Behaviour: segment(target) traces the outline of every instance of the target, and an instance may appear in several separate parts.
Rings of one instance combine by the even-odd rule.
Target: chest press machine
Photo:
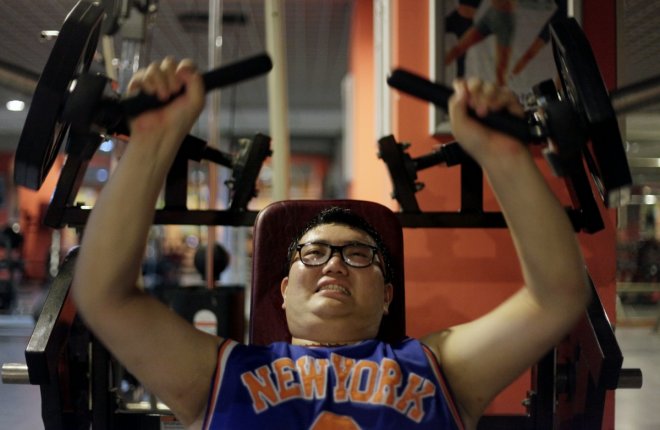
[[[81,0],[67,17],[39,81],[16,154],[15,184],[39,190],[55,159],[66,136],[66,158],[44,222],[52,228],[84,226],[89,210],[73,203],[84,173],[103,136],[128,133],[125,119],[153,106],[153,100],[120,100],[108,91],[108,78],[88,73],[105,14],[99,5]],[[493,126],[510,130],[525,141],[554,141],[544,152],[555,171],[562,174],[571,193],[573,207],[567,209],[576,231],[595,233],[604,227],[588,178],[594,181],[605,205],[613,205],[631,181],[610,97],[602,85],[599,71],[579,26],[570,20],[553,25],[553,48],[563,88],[559,93],[545,82],[534,90],[544,105],[521,122],[513,118],[488,118]],[[226,154],[208,147],[202,140],[188,136],[165,183],[165,208],[157,210],[154,224],[250,226],[255,224],[255,263],[250,335],[254,344],[287,339],[286,323],[272,294],[272,281],[260,276],[274,270],[266,265],[264,272],[257,268],[258,260],[273,257],[259,254],[260,244],[287,230],[272,227],[283,223],[297,230],[321,205],[334,204],[351,207],[369,218],[369,212],[382,213],[374,203],[353,201],[277,202],[258,216],[247,209],[262,162],[270,155],[269,137],[258,134],[235,154]],[[76,316],[75,308],[69,293],[76,253],[75,249],[64,259],[26,349],[26,365],[3,365],[3,381],[40,385],[43,422],[47,430],[78,428],[109,429],[122,428],[146,429],[159,428],[167,412],[131,413],[121,409],[109,376],[113,369],[112,358]],[[618,388],[641,386],[641,372],[637,369],[621,369],[622,355],[597,293],[582,319],[565,342],[542,359],[532,370],[532,389],[526,401],[527,414],[519,416],[483,416],[479,429],[587,429],[600,428],[606,391]],[[406,147],[389,135],[379,140],[380,156],[387,165],[401,212],[372,218],[388,219],[396,251],[395,264],[400,265],[398,287],[401,300],[394,304],[385,331],[396,338],[405,334],[401,228],[505,228],[504,220],[500,213],[483,212],[482,203],[482,172],[456,145],[447,145],[429,155],[415,159],[406,154]],[[185,205],[188,160],[206,159],[232,169],[231,199],[227,210],[188,210]],[[422,212],[415,198],[417,171],[440,163],[461,165],[461,211],[457,213]],[[267,56],[260,56],[204,74],[206,89],[227,85],[267,72],[271,64]],[[445,108],[451,91],[403,70],[395,70],[389,80],[390,85]],[[584,171],[583,158],[590,170]]]

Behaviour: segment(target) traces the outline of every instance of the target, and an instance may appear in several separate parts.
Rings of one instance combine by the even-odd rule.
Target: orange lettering
[[[307,399],[320,398],[324,398],[326,394],[327,380],[327,373],[328,359],[314,359],[309,356],[302,356],[295,362],[300,376],[303,396]]]
[[[373,403],[386,405],[391,407],[393,406],[396,393],[396,389],[401,385],[402,376],[399,364],[392,359],[384,358],[380,366],[380,377],[378,386],[371,400]]]
[[[336,385],[334,391],[334,398],[336,402],[343,402],[348,400],[347,395],[348,380],[351,374],[351,371],[355,363],[355,360],[332,353],[331,356],[332,366],[334,370],[336,378]]]
[[[352,377],[351,375],[350,396],[352,401],[363,402],[367,402],[372,395],[376,380],[378,369],[378,365],[374,362],[367,360],[360,360],[353,368]]]
[[[292,359],[287,357],[277,359],[273,362],[273,366],[279,390],[279,398],[283,401],[293,398],[299,398],[301,395],[301,385],[295,382],[293,373],[294,367],[294,363]]]
[[[268,366],[262,366],[256,370],[256,374],[251,372],[246,372],[241,375],[241,380],[247,389],[252,399],[254,409],[257,414],[267,409],[268,405],[272,406],[278,403],[279,401],[278,395],[274,384],[270,377],[270,371]]]
[[[419,423],[425,414],[422,401],[426,397],[431,396],[435,394],[435,385],[429,381],[422,378],[418,375],[411,373],[404,391],[396,402],[395,407],[399,412],[404,413],[412,420]]]

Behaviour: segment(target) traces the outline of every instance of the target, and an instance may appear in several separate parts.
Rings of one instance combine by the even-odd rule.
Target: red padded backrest
[[[377,338],[390,342],[401,340],[405,335],[405,305],[404,286],[403,241],[402,229],[397,217],[389,208],[374,202],[354,200],[293,200],[276,202],[261,210],[254,223],[252,283],[250,323],[250,344],[266,345],[276,341],[290,341],[291,337],[286,324],[285,312],[281,307],[283,301],[280,290],[281,279],[288,274],[287,253],[289,244],[313,217],[326,207],[337,206],[350,209],[368,221],[380,234],[391,255],[393,274],[394,297],[389,309],[389,314],[384,317]]]

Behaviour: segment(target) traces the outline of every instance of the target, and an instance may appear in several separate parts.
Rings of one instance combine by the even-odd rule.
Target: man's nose
[[[344,261],[340,251],[338,250],[333,250],[329,259],[324,266],[324,269],[340,270],[346,273],[347,265]]]

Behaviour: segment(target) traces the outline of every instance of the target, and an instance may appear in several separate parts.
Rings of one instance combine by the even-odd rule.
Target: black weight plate
[[[88,70],[91,64],[98,41],[104,9],[97,4],[81,0],[74,7],[67,16],[64,22],[36,87],[19,141],[15,157],[14,174],[15,184],[35,190],[40,188],[58,154],[62,141],[68,130],[69,124],[61,120],[61,113],[72,85],[75,81],[76,76]]]
[[[587,148],[593,155],[594,162],[590,166],[592,176],[606,205],[610,205],[617,190],[631,185],[632,181],[615,112],[590,45],[580,26],[574,18],[565,18],[552,23],[551,28],[553,53],[565,96],[579,115],[587,130],[591,143]],[[585,154],[588,158],[591,154]]]

